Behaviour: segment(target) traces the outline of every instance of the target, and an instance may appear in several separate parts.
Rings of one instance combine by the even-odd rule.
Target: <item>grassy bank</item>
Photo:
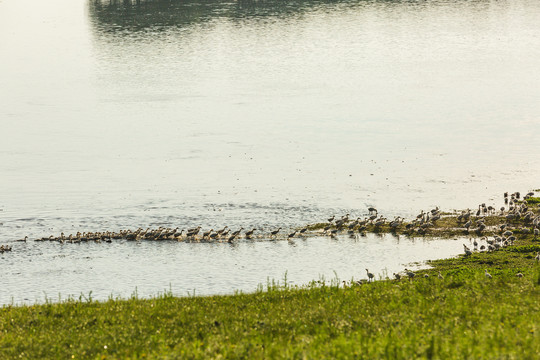
[[[494,251],[473,251],[471,255],[429,262],[434,268],[417,272],[413,279],[389,280],[358,284],[349,281],[345,286],[337,279],[329,283],[315,282],[303,288],[270,286],[255,293],[222,296],[178,298],[167,294],[151,299],[132,299],[97,302],[90,299],[30,306],[5,306],[0,309],[0,358],[59,359],[160,358],[320,358],[397,359],[425,358],[446,359],[537,359],[540,352],[540,262],[535,258],[540,249],[540,238],[532,233],[523,233],[524,221],[516,219],[511,229],[517,238],[513,245]],[[455,219],[449,218],[444,220],[453,232]],[[364,269],[358,269],[358,277],[365,277]]]
[[[225,296],[178,298],[168,295],[149,300],[133,299],[102,302],[80,301],[19,307],[7,306],[0,310],[0,358],[186,358],[261,358],[265,357],[308,358],[460,358],[491,359],[500,358],[534,359],[540,352],[540,267],[534,258],[540,246],[530,235],[521,245],[490,253],[478,253],[471,256],[431,262],[435,269],[417,273],[414,279],[382,281],[342,288],[335,280],[333,284],[314,284],[305,288],[270,287],[252,294]],[[484,275],[485,268],[492,274],[491,280]],[[437,278],[438,269],[444,274],[444,279]],[[515,277],[518,272],[524,274],[522,278]]]

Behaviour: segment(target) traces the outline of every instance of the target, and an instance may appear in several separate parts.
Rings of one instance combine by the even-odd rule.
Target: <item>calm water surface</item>
[[[296,226],[322,220],[332,214],[364,214],[367,206],[376,206],[382,214],[410,216],[438,205],[444,209],[475,207],[482,202],[499,204],[502,192],[540,188],[540,2],[534,0],[494,1],[166,1],[130,1],[0,0],[0,121],[3,136],[0,142],[0,243],[9,243],[18,238],[87,231],[166,226],[240,227],[267,229]],[[351,252],[344,244],[311,239],[294,248],[280,243],[243,244],[235,248],[189,245],[176,246],[173,251],[190,258],[199,278],[187,277],[181,281],[156,275],[167,272],[167,260],[159,261],[168,245],[113,245],[109,251],[97,246],[90,260],[93,269],[122,258],[122,246],[132,256],[121,261],[125,269],[138,265],[136,258],[155,250],[154,261],[144,264],[148,279],[117,269],[125,278],[134,276],[119,293],[130,295],[136,285],[157,292],[172,284],[174,292],[199,288],[204,293],[249,289],[269,277],[280,278],[286,270],[316,267],[331,247],[337,255]],[[109,280],[106,269],[96,273],[92,283],[86,270],[70,289],[60,274],[63,266],[82,268],[86,249],[45,244],[16,244],[17,252],[0,257],[1,270],[12,275],[0,281],[4,302],[21,282],[29,284],[14,297],[33,299],[42,293],[113,292],[118,288],[99,285]],[[225,261],[248,264],[272,253],[279,259],[274,270],[264,267],[251,270],[249,280],[210,280],[210,260],[218,251]],[[354,260],[343,258],[332,266],[393,267],[404,262],[370,262],[362,250]],[[293,279],[306,282],[329,270],[321,266]],[[426,259],[435,256],[424,243],[416,243],[415,253]],[[385,240],[386,248],[377,251],[391,253],[402,246]],[[237,276],[233,266],[222,267],[224,278]],[[459,245],[439,256],[448,256],[461,250]],[[312,256],[294,257],[299,248]]]
[[[420,268],[425,257],[436,258],[446,257],[462,252],[462,242],[471,245],[468,239],[434,240],[411,239],[370,234],[352,239],[348,237],[329,238],[313,236],[297,239],[291,242],[286,240],[241,241],[237,244],[219,243],[137,242],[91,243],[81,244],[35,243],[15,244],[12,253],[0,255],[3,269],[0,303],[31,303],[63,299],[69,296],[77,298],[82,294],[100,300],[118,296],[127,297],[136,293],[143,298],[170,290],[176,295],[197,294],[201,295],[233,293],[238,290],[251,292],[273,280],[283,283],[285,274],[289,285],[301,285],[318,279],[333,280],[338,276],[340,280],[367,279],[366,267],[379,278],[392,277],[393,272],[402,271],[405,266],[414,269]]]

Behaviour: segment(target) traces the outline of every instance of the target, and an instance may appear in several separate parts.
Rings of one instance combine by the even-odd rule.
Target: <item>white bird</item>
[[[444,278],[440,271],[438,273],[438,278],[441,280],[445,279]]]
[[[487,269],[485,269],[485,276],[490,279],[492,279],[492,275],[488,273]]]

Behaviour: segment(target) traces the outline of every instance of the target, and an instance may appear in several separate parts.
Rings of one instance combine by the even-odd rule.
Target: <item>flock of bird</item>
[[[8,245],[0,245],[0,253],[8,252],[12,250],[12,247]]]
[[[246,231],[243,227],[234,231],[227,226],[221,229],[212,229],[203,231],[201,226],[187,229],[171,228],[144,229],[97,232],[78,232],[74,234],[56,236],[52,235],[36,239],[34,241],[55,241],[63,243],[104,242],[110,242],[123,239],[130,241],[153,240],[167,240],[193,242],[226,242],[231,243],[241,238],[251,239],[255,236],[276,239],[281,231],[282,227],[265,233],[260,229],[252,228]],[[344,215],[337,219],[335,215],[327,219],[326,225],[317,227],[319,234],[334,237],[345,232],[349,235],[364,234],[369,229],[373,231],[380,231],[384,225],[392,232],[402,230],[409,234],[425,234],[429,228],[436,226],[436,222],[443,216],[438,207],[426,212],[422,211],[410,222],[403,225],[405,219],[399,216],[390,221],[385,217],[378,214],[378,209],[369,206],[367,216],[350,219],[350,214]],[[508,224],[501,225],[500,230],[503,236],[496,236],[491,240],[486,237],[482,237],[486,244],[480,246],[480,250],[495,250],[512,244],[515,239],[514,232],[532,233],[536,236],[540,235],[540,217],[529,209],[526,202],[520,201],[520,192],[509,195],[504,193],[505,203],[509,208],[501,207],[499,216],[504,216]],[[481,204],[476,212],[467,209],[456,216],[458,226],[467,233],[474,232],[480,237],[488,227],[485,223],[486,215],[496,215],[495,207]],[[307,226],[287,233],[285,237],[289,240],[297,236],[305,236],[311,227]],[[522,226],[510,232],[508,223],[516,220],[520,220]],[[532,192],[525,195],[524,200],[534,195]],[[17,241],[28,241],[27,236]],[[465,253],[469,254],[470,249]]]
[[[36,239],[33,241],[54,241],[62,243],[106,242],[110,243],[114,240],[141,241],[145,240],[154,241],[162,241],[166,240],[192,242],[225,242],[232,243],[240,238],[249,239],[253,239],[255,232],[259,230],[255,228],[246,231],[242,226],[240,229],[233,231],[227,226],[218,230],[211,229],[203,232],[201,225],[193,228],[179,230],[179,228],[165,228],[161,227],[157,229],[141,228],[134,230],[121,230],[117,232],[108,231],[106,232],[86,232],[66,235],[63,233],[56,237],[53,235]],[[307,232],[307,227],[288,234],[289,240],[298,234],[301,235]],[[270,238],[275,238],[281,230],[281,227],[270,232]],[[28,236],[17,241],[27,242]]]
[[[233,231],[227,226],[217,230],[213,229],[203,231],[201,225],[190,229],[168,228],[161,227],[156,229],[146,228],[139,228],[135,230],[121,230],[117,232],[110,231],[102,232],[79,232],[67,235],[61,232],[60,236],[52,235],[35,239],[33,241],[53,241],[64,243],[104,242],[109,243],[115,240],[140,241],[146,240],[155,241],[168,240],[190,242],[225,242],[232,243],[241,238],[252,239],[256,236],[254,232],[259,232],[258,237],[265,237],[276,240],[282,230],[281,227],[266,233],[259,229],[253,228],[247,230],[243,228]],[[359,217],[355,220],[350,220],[347,214],[338,219],[334,216],[328,219],[327,225],[318,230],[320,234],[334,237],[346,230],[350,236],[356,233],[365,234],[368,225],[372,225],[376,229],[386,224],[387,220],[382,216],[378,216],[375,208],[369,207],[369,215],[363,219]],[[306,226],[300,229],[285,233],[284,237],[290,240],[295,237],[307,235],[310,227]],[[388,222],[389,226],[394,230],[402,224],[405,219],[397,217],[392,221]],[[28,235],[17,241],[24,242],[28,241]],[[438,208],[435,213],[433,209],[432,214],[438,213]]]
[[[482,237],[471,239],[473,249],[463,244],[465,256],[470,256],[477,251],[494,251],[512,245],[516,239],[515,233],[540,235],[540,215],[536,215],[521,198],[520,193],[516,192],[510,195],[505,192],[504,197],[506,207],[501,207],[498,212],[495,207],[484,204],[480,204],[475,212],[468,209],[455,216],[458,224],[467,234],[471,231]],[[36,239],[34,241],[56,241],[62,243],[104,242],[110,243],[114,240],[140,241],[145,240],[155,241],[166,240],[190,242],[223,242],[232,243],[241,238],[252,239],[260,230],[253,228],[247,230],[242,227],[234,231],[227,226],[217,230],[213,229],[203,231],[201,225],[190,229],[169,228],[125,230],[100,232],[78,232],[74,234],[44,237]],[[371,225],[371,230],[376,231],[386,224],[391,232],[401,229],[405,219],[399,216],[390,221],[385,217],[378,214],[378,209],[369,206],[367,215],[351,221],[349,213],[338,218],[334,215],[327,219],[326,225],[318,228],[319,234],[335,237],[345,232],[352,236],[365,233]],[[410,222],[405,224],[403,230],[409,233],[416,233],[425,234],[429,228],[435,226],[437,221],[443,216],[438,207],[426,212],[422,211]],[[495,230],[500,234],[492,236],[481,236],[488,227],[485,223],[485,218],[490,215],[497,215],[506,218],[506,223],[498,226]],[[286,238],[290,240],[297,236],[305,236],[310,227],[305,227],[286,233]],[[261,237],[277,238],[282,229],[281,227],[259,235]],[[1,244],[0,253],[11,251],[11,246]],[[415,273],[405,268],[405,275],[410,279],[415,278]],[[374,281],[375,275],[367,270],[367,282]],[[516,228],[511,228],[510,223],[515,223],[518,219],[520,226]],[[399,281],[403,275],[398,273],[393,273],[394,278]],[[535,195],[531,192],[524,196],[524,201]],[[486,278],[493,278],[486,269],[485,274]],[[540,252],[534,258],[540,262]],[[439,271],[438,278],[443,280],[443,276]],[[17,241],[28,241],[28,235],[25,238]],[[518,278],[524,275],[518,272]],[[424,277],[430,276],[425,273]]]
[[[204,231],[201,226],[197,227],[186,229],[160,227],[156,229],[146,228],[147,229],[139,228],[135,230],[121,230],[117,232],[110,231],[102,232],[79,232],[67,235],[61,232],[60,236],[52,235],[35,239],[34,241],[53,241],[64,243],[104,242],[109,243],[115,240],[140,241],[146,240],[155,241],[170,240],[174,241],[195,242],[225,242],[232,243],[241,238],[248,239],[254,239],[256,231],[260,233],[259,237],[268,237],[275,240],[283,229],[280,227],[264,234],[260,229],[252,228],[247,230],[242,227],[233,231],[227,226],[217,230],[213,229]],[[359,217],[356,221],[349,221],[349,213],[334,222],[335,216],[329,219],[328,227],[325,227],[322,233],[332,236],[343,230],[344,226],[348,227],[349,231],[355,228],[360,231],[365,231],[368,223],[380,226],[385,223],[385,219],[381,217],[377,219],[377,210],[373,208],[369,208],[371,216],[361,221]],[[300,229],[285,233],[285,237],[290,240],[295,237],[308,235],[309,226],[306,226]],[[17,241],[24,242],[28,241],[28,235]]]
[[[495,251],[505,247],[513,245],[516,238],[515,233],[528,234],[534,234],[535,240],[540,234],[540,215],[536,215],[528,206],[526,200],[534,196],[533,191],[524,196],[522,202],[520,192],[510,194],[504,193],[505,204],[509,208],[501,207],[498,215],[495,207],[480,203],[476,212],[467,209],[455,217],[467,234],[472,230],[480,237],[488,227],[485,223],[485,217],[489,215],[505,216],[506,222],[494,229],[500,233],[491,237],[483,236],[479,239],[470,239],[473,245],[473,250],[463,243],[465,256],[469,256],[478,251]],[[406,229],[419,232],[418,228],[424,230],[436,224],[434,223],[442,217],[438,207],[428,212],[422,211],[411,223],[406,224]],[[350,235],[356,227],[362,232],[370,220],[375,227],[384,225],[386,219],[382,217],[378,218],[376,209],[369,207],[370,217],[363,220],[358,219],[349,225]],[[330,230],[333,236],[337,229],[342,228],[348,221],[349,214],[347,214],[335,222],[336,229]],[[389,223],[391,231],[397,229],[403,221],[402,217],[398,217]],[[374,281],[375,275],[366,268],[367,282]],[[415,273],[405,268],[405,275],[410,279],[415,278]],[[520,220],[520,225],[511,229],[509,222]],[[402,275],[398,273],[392,273],[395,279],[400,280]],[[540,252],[536,252],[535,261],[540,263]],[[485,277],[491,279],[492,275],[485,269]],[[439,270],[438,279],[445,279]],[[516,273],[516,277],[523,278],[523,273]],[[335,220],[334,216],[327,221],[330,223]],[[325,227],[324,232],[328,231],[331,227]],[[355,284],[363,284],[362,279]],[[430,276],[428,274],[424,274],[425,279]],[[344,286],[351,285],[344,281]]]
[[[373,282],[375,279],[375,275],[367,269],[365,269],[367,274],[367,280],[360,280],[348,282],[347,281],[343,281],[343,287],[346,287],[354,285],[364,285],[362,284]],[[405,276],[410,279],[414,279],[416,275],[417,274],[412,271],[407,269],[405,269]],[[400,273],[393,273],[394,278],[398,281],[401,280],[402,276]],[[438,279],[442,280],[445,278],[439,270],[438,275],[437,274]],[[424,274],[423,277],[426,278],[430,278],[429,274]]]

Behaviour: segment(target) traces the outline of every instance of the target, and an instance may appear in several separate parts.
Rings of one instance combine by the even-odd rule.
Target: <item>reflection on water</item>
[[[348,213],[362,216],[371,205],[389,218],[399,214],[409,219],[423,209],[475,208],[481,202],[497,206],[504,191],[524,191],[539,186],[540,80],[540,4],[537,0],[479,1],[143,1],[3,0],[0,4],[0,51],[2,55],[0,99],[0,119],[4,136],[0,144],[0,242],[6,243],[28,235],[32,238],[53,234],[158,227],[293,227]],[[273,277],[279,278],[288,265],[284,264]],[[122,258],[120,254],[107,253],[107,259]]]
[[[224,18],[236,21],[244,19],[260,19],[282,18],[288,16],[300,16],[304,13],[325,5],[333,4],[337,5],[342,4],[353,6],[365,1],[335,0],[319,1],[303,0],[297,1],[265,0],[261,1],[251,0],[224,1],[218,0],[201,1],[167,0],[134,0],[128,1],[90,0],[89,5],[90,13],[97,25],[102,31],[117,32],[126,35],[133,31],[156,30],[162,30],[168,27],[181,27],[200,22],[210,21],[214,18]],[[393,1],[397,4],[404,1]],[[389,5],[392,1],[386,1]]]
[[[53,301],[70,296],[88,295],[91,289],[93,299],[104,300],[111,296],[129,297],[136,291],[139,296],[146,297],[171,289],[175,295],[197,294],[202,295],[231,293],[236,290],[251,292],[256,290],[258,285],[266,285],[268,280],[282,281],[286,272],[288,283],[299,285],[323,278],[327,280],[335,279],[336,274],[341,280],[366,279],[366,267],[379,278],[392,277],[392,273],[402,271],[405,266],[415,270],[418,266],[410,263],[430,258],[446,257],[462,252],[462,242],[469,244],[469,239],[449,240],[430,240],[399,238],[388,235],[379,236],[371,234],[364,237],[331,239],[327,237],[312,237],[287,241],[242,241],[236,244],[157,242],[128,242],[69,244],[27,242],[15,244],[12,253],[0,255],[5,271],[2,278],[3,290],[0,294],[0,304],[43,302],[46,297]]]

